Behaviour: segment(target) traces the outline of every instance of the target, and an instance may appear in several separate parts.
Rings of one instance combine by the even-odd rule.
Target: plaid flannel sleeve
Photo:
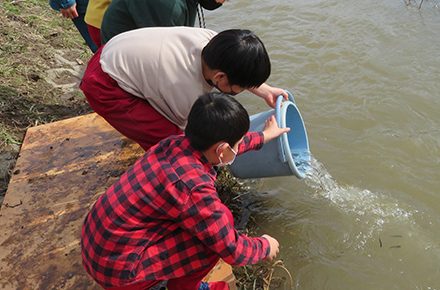
[[[229,210],[219,199],[214,187],[206,186],[200,186],[192,192],[191,197],[181,216],[181,225],[186,231],[190,232],[207,247],[219,255],[223,260],[232,265],[243,265],[254,264],[262,260],[267,257],[270,251],[269,242],[264,238],[258,237],[252,238],[237,232],[228,216],[232,216]]]
[[[239,155],[251,150],[260,150],[264,143],[264,136],[262,132],[247,132],[243,138],[243,141],[239,144],[238,151],[238,155]]]

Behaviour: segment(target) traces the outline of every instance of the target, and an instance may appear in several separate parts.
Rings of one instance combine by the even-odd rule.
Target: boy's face
[[[240,143],[243,141],[243,137],[236,143],[235,143],[233,147],[230,147],[229,144],[227,144],[229,148],[228,152],[226,154],[229,158],[228,157],[229,160],[232,159],[233,155],[236,155],[237,154]]]

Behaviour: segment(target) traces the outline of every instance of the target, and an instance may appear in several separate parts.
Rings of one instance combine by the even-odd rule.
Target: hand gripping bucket
[[[259,151],[249,151],[237,157],[235,161],[230,167],[232,174],[237,177],[242,178],[256,178],[294,175],[300,179],[304,178],[310,167],[311,158],[307,134],[305,126],[292,94],[288,92],[289,97],[289,101],[284,101],[283,96],[279,96],[276,103],[276,108],[268,111],[250,116],[250,131],[263,131],[266,121],[271,115],[275,115],[278,124],[280,128],[290,127],[290,132],[286,133],[264,145]]]

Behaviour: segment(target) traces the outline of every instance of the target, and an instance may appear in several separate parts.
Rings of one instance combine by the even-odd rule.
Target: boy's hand
[[[263,131],[264,139],[264,143],[267,143],[272,140],[278,137],[284,133],[290,132],[290,128],[279,128],[274,115],[273,115],[266,120],[265,128]]]
[[[287,92],[280,88],[272,87],[268,86],[266,93],[267,94],[263,97],[265,101],[270,107],[275,108],[277,99],[278,99],[278,96],[283,95],[285,100],[289,99],[288,98],[288,96]]]
[[[266,239],[267,239],[270,245],[270,252],[268,256],[267,257],[268,260],[273,260],[271,259],[275,258],[279,251],[279,242],[275,239],[272,237],[268,235],[265,234],[261,236]]]
[[[279,95],[283,95],[285,100],[289,99],[288,98],[288,95],[286,91],[280,88],[272,87],[265,83],[263,83],[260,87],[256,88],[249,89],[249,92],[250,91],[256,95],[264,99],[265,101],[270,107],[275,108],[276,102],[277,99]]]

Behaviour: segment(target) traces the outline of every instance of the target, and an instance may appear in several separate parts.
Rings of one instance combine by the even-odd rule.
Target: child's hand
[[[279,128],[274,116],[272,115],[266,122],[265,128],[263,131],[264,139],[264,143],[267,143],[272,140],[278,137],[282,134],[290,131],[290,128]]]
[[[261,236],[266,239],[267,239],[270,245],[270,252],[268,256],[267,257],[268,260],[273,260],[271,259],[275,258],[279,251],[279,242],[275,239],[272,237],[268,235],[265,234]]]
[[[79,15],[76,8],[76,3],[71,6],[67,8],[63,9],[60,9],[60,11],[63,17],[71,19],[74,19],[78,17]]]

